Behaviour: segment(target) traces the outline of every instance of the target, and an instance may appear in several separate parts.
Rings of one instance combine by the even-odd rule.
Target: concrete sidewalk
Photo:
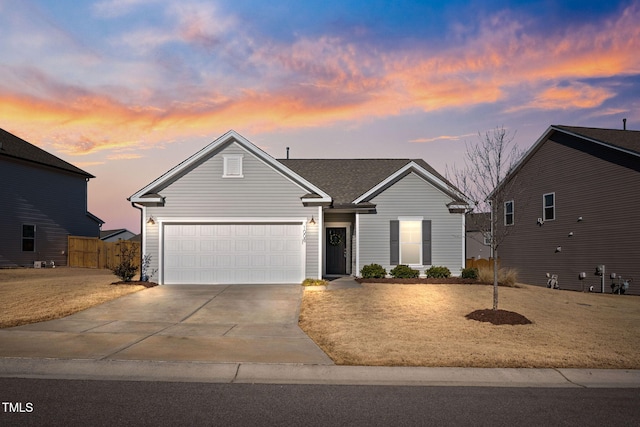
[[[161,361],[80,360],[4,358],[0,360],[0,377],[91,380],[152,381],[179,382],[289,384],[377,385],[412,386],[534,387],[541,388],[640,388],[640,370],[536,369],[468,368],[385,367],[344,366],[326,365],[189,362]]]

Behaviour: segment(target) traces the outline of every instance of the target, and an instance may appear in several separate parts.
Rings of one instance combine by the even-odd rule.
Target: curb
[[[221,383],[346,385],[504,387],[569,388],[640,388],[640,370],[493,368],[455,368],[346,366],[324,365],[233,363],[148,361],[65,359],[1,358],[0,363],[0,377],[12,378],[143,381]]]

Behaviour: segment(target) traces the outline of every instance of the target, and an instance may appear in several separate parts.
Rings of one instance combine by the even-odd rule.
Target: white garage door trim
[[[299,283],[305,278],[306,258],[306,218],[176,218],[166,219],[158,218],[160,254],[159,265],[159,280],[161,284],[187,283],[192,284],[288,283]],[[185,225],[201,226],[214,225],[205,229],[215,232],[225,230],[235,235],[238,230],[248,230],[252,232],[262,230],[271,230],[271,227],[251,228],[251,224],[256,225],[292,225],[288,230],[288,237],[283,237],[283,242],[288,243],[290,247],[294,240],[299,246],[299,254],[296,259],[288,260],[290,268],[286,274],[281,272],[287,269],[272,268],[271,274],[261,275],[270,268],[268,266],[262,271],[259,265],[253,273],[250,268],[243,270],[231,265],[226,271],[222,269],[206,271],[206,266],[200,270],[199,278],[181,279],[174,276],[170,269],[170,264],[173,260],[164,259],[167,254],[171,255],[172,251],[176,251],[175,247],[171,247],[166,244],[167,235],[165,227]],[[259,256],[253,257],[249,255],[251,250],[246,246],[236,251],[237,257],[225,257],[227,261],[233,263],[240,260],[240,255],[244,255],[253,260],[260,260]],[[264,258],[269,258],[274,253],[267,249],[263,242],[258,238],[251,246],[259,251],[262,247]],[[217,250],[210,245],[209,249],[215,252]],[[193,230],[204,230],[194,226]],[[170,233],[176,229],[169,228]],[[246,251],[240,254],[240,250]]]

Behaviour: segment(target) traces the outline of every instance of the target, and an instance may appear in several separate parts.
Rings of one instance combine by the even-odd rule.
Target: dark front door
[[[326,274],[346,274],[346,267],[347,263],[346,252],[346,243],[347,237],[346,228],[342,227],[343,228],[326,228]]]

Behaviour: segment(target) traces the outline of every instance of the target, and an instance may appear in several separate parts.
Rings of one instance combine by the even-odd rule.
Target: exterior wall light
[[[155,218],[154,220],[153,216],[150,216],[148,220],[147,219],[147,224],[151,225],[155,225]]]
[[[314,225],[316,224],[313,214],[312,217],[310,221],[309,220],[309,224]]]

